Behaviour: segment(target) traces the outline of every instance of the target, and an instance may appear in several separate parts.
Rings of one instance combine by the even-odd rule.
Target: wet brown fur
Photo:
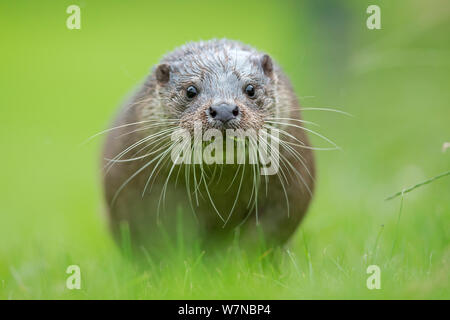
[[[122,127],[109,132],[103,151],[102,164],[109,169],[104,171],[103,181],[106,206],[111,227],[115,235],[120,238],[120,226],[125,224],[129,228],[131,239],[135,247],[144,247],[151,251],[162,243],[164,235],[175,238],[177,233],[177,223],[182,218],[185,239],[198,240],[208,243],[218,238],[225,238],[238,228],[241,239],[255,239],[260,229],[267,242],[278,244],[286,242],[295,231],[307,210],[314,190],[315,165],[312,149],[291,145],[302,156],[303,164],[291,154],[280,146],[280,152],[302,176],[302,181],[280,163],[280,167],[285,170],[288,182],[285,187],[289,201],[289,214],[279,175],[267,176],[268,184],[267,196],[265,177],[261,177],[261,182],[258,187],[257,216],[255,207],[248,209],[248,200],[252,194],[253,183],[252,168],[246,165],[242,186],[232,215],[225,225],[216,213],[216,209],[227,219],[238,190],[238,184],[229,185],[240,165],[224,165],[220,167],[208,166],[211,182],[209,193],[214,202],[215,210],[203,185],[198,188],[198,206],[193,187],[193,168],[176,167],[168,182],[165,200],[160,201],[165,182],[172,165],[169,156],[166,162],[160,164],[148,185],[144,196],[142,193],[155,164],[149,166],[129,181],[121,191],[117,192],[128,178],[145,165],[152,157],[126,162],[111,163],[108,159],[112,159],[129,146],[150,134],[163,130],[165,126],[144,130],[146,123]],[[121,126],[150,119],[167,119],[179,116],[176,126],[191,129],[193,121],[200,121],[208,127],[205,111],[213,101],[211,100],[190,113],[184,113],[180,105],[167,106],[162,101],[176,101],[182,106],[178,92],[164,92],[164,86],[156,80],[155,68],[140,89],[120,111],[112,127]],[[212,40],[207,42],[189,44],[174,51],[161,60],[161,64],[171,65],[178,63],[178,68],[187,67],[201,70],[194,78],[201,83],[209,73],[221,73],[233,59],[233,50],[260,56],[260,52],[238,42],[226,40]],[[274,62],[269,73],[271,93],[255,106],[270,105],[272,109],[260,113],[241,101],[233,101],[242,109],[242,117],[239,127],[243,129],[260,128],[264,124],[265,116],[278,110],[282,116],[302,120],[297,98],[288,79]],[[291,126],[284,126],[285,130],[309,147],[309,140],[304,130]],[[206,59],[211,59],[217,67],[203,66],[197,56],[207,50]],[[129,158],[144,145],[140,145],[122,158]],[[232,72],[240,81],[241,71],[233,68]],[[182,79],[183,86],[189,85],[193,79]],[[213,177],[213,168],[222,173]],[[192,170],[185,176],[185,169]],[[197,179],[200,168],[197,164]],[[240,173],[236,179],[241,180]]]

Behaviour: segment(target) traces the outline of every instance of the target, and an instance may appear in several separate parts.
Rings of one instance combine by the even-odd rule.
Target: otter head
[[[195,123],[200,121],[204,130],[214,128],[221,130],[230,129],[251,129],[258,130],[262,128],[265,118],[273,114],[275,108],[276,84],[277,80],[272,61],[268,55],[259,53],[253,50],[229,47],[225,45],[211,46],[206,44],[202,46],[184,47],[165,58],[154,70],[154,78],[157,84],[157,90],[160,101],[160,105],[169,117],[177,119],[181,127],[192,132]]]

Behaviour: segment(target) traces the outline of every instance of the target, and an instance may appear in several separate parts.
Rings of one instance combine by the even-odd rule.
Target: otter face
[[[190,52],[175,59],[167,59],[155,69],[155,77],[161,106],[170,118],[179,120],[180,126],[192,132],[195,122],[201,122],[204,130],[212,128],[223,130],[230,128],[247,130],[252,129],[257,130],[261,129],[267,116],[273,115],[275,108],[276,75],[273,71],[272,61],[270,56],[251,51],[225,49],[221,51],[202,50],[198,53]]]

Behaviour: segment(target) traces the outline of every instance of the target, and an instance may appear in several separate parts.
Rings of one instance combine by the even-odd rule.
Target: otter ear
[[[264,72],[267,76],[271,77],[273,72],[273,65],[272,60],[270,56],[266,54],[264,54],[261,59],[261,65]]]
[[[158,65],[155,71],[156,78],[159,84],[165,84],[169,81],[170,77],[170,66],[167,64],[162,64]]]

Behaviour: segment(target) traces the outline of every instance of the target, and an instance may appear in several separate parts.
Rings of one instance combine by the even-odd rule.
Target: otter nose
[[[223,103],[222,104],[211,106],[208,111],[209,111],[210,116],[215,120],[219,120],[223,122],[224,123],[232,119],[236,118],[239,114],[239,109],[236,105],[232,105]]]

